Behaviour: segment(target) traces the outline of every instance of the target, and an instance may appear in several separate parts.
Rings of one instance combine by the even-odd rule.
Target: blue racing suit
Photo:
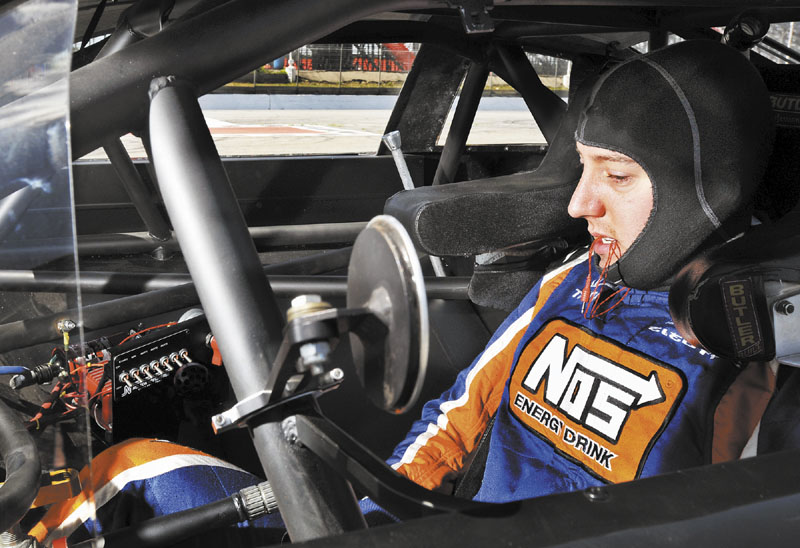
[[[482,484],[475,498],[482,501],[501,502],[578,489],[605,483],[615,483],[710,463],[715,407],[739,371],[737,366],[685,341],[675,329],[668,310],[668,292],[630,290],[620,304],[598,318],[586,319],[582,312],[581,293],[587,278],[589,262],[586,254],[548,273],[529,293],[493,336],[487,347],[440,398],[428,402],[405,440],[397,446],[388,464],[420,485],[433,489],[442,488],[463,469],[494,416]]]

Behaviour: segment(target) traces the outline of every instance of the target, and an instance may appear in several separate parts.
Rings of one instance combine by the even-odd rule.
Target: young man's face
[[[570,216],[587,220],[588,230],[594,239],[601,238],[612,238],[618,242],[620,256],[628,249],[645,226],[653,206],[653,194],[651,181],[642,167],[628,156],[606,149],[575,143],[583,166],[583,172],[579,183],[573,194],[568,207]],[[594,247],[594,252],[600,256],[602,265],[607,263],[611,247],[609,243],[597,242]],[[612,257],[612,264],[617,257]]]

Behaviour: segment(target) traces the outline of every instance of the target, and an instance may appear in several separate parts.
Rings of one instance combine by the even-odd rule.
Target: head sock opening
[[[616,151],[632,158],[645,170],[653,186],[653,209],[644,229],[608,272],[608,281],[639,289],[653,289],[661,286],[703,245],[745,209],[765,171],[773,140],[773,115],[768,93],[758,72],[741,53],[716,41],[697,40],[679,43],[617,65],[600,78],[581,114],[575,137],[580,143]]]

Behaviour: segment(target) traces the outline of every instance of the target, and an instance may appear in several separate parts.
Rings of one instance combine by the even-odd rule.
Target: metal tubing
[[[170,78],[161,78],[153,83],[149,122],[153,157],[163,198],[187,265],[223,355],[228,362],[238,365],[229,376],[235,393],[241,399],[264,387],[278,347],[283,321],[260,264],[241,211],[213,142],[192,88],[189,84]]]
[[[132,233],[81,235],[77,237],[78,256],[92,256],[121,255],[152,252],[159,247],[169,250],[174,250],[179,247],[170,230],[167,240],[160,241],[153,238],[151,234],[142,232]]]
[[[455,181],[455,177],[460,161],[488,76],[488,68],[486,64],[480,63],[472,63],[467,73],[449,131],[432,184],[436,185],[450,183]]]
[[[346,223],[326,223],[302,225],[251,227],[248,230],[258,249],[265,249],[295,246],[305,246],[352,243],[365,226],[367,222],[350,222]],[[92,255],[121,254],[141,252],[149,252],[160,246],[177,249],[177,241],[172,237],[164,242],[157,242],[144,233],[117,234],[82,236],[78,236],[78,251],[80,255]]]
[[[82,271],[78,280],[72,272],[40,272],[25,270],[0,271],[0,291],[62,292],[67,293],[74,292],[78,286],[84,294],[129,295],[164,290],[177,287],[192,282],[189,274],[161,274],[139,273],[95,272]],[[317,294],[327,297],[345,297],[347,288],[347,276],[286,275],[276,274],[268,276],[268,280],[276,297],[291,297],[303,294]],[[451,277],[444,279],[436,277],[425,279],[426,292],[429,299],[462,300],[468,299],[467,290],[470,277]],[[155,309],[151,316],[164,312]],[[154,306],[158,306],[158,301],[154,301]]]
[[[282,297],[290,297],[302,294],[318,294],[324,297],[345,297],[347,290],[347,280],[345,276],[270,276],[269,280],[276,294]],[[471,277],[430,277],[425,279],[426,292],[428,299],[463,300],[468,300],[468,287]]]
[[[388,147],[392,155],[402,183],[405,190],[413,190],[415,186],[402,151],[402,140],[400,132],[395,130],[386,134],[382,137],[383,144]]]
[[[230,0],[200,0],[189,8],[184,14],[180,16],[180,20],[186,20],[196,16],[225,3]]]
[[[566,112],[566,103],[543,84],[521,47],[498,44],[496,50],[501,60],[507,74],[501,74],[502,78],[508,77],[509,81],[520,93],[548,143],[551,143],[557,131]]]
[[[114,31],[96,58],[105,57],[123,49],[134,43],[159,32],[175,4],[175,0],[139,0],[124,11],[120,16]]]
[[[74,293],[79,286],[83,292],[97,294],[128,295],[161,290],[171,288],[178,292],[177,286],[192,282],[189,274],[179,273],[90,272],[82,270],[78,278],[73,272],[18,270],[0,271],[0,290],[11,291],[28,291]],[[263,267],[264,272],[273,275],[306,276],[324,273],[346,268],[352,252],[352,247],[319,253]],[[152,303],[154,308],[148,316],[170,311],[158,309],[158,301]],[[91,313],[92,306],[84,308],[84,314]]]
[[[156,200],[140,176],[124,146],[119,138],[110,138],[103,147],[111,163],[146,227],[150,236],[162,243],[171,238],[171,234],[168,221],[158,209]],[[171,10],[174,3],[170,4],[161,0],[141,0],[124,11],[120,17],[114,32],[98,54],[95,60],[101,59],[124,49],[132,44],[140,41],[150,34],[156,33],[161,29],[162,17],[165,9]]]
[[[349,263],[352,252],[352,246],[340,249],[325,251],[275,264],[271,264],[264,267],[264,272],[273,275],[311,275],[329,273],[338,270],[346,268]]]
[[[132,27],[128,18],[128,13],[137,8],[135,4],[122,13],[115,29],[98,54],[95,60],[108,56],[121,50],[143,39],[144,35],[138,32]]]
[[[402,149],[402,141],[400,132],[395,130],[384,135],[382,141],[390,150],[394,160],[401,180],[405,190],[414,190],[414,183],[407,166]],[[435,273],[438,277],[444,277],[446,274],[441,258],[434,256],[430,256],[430,260]]]
[[[134,164],[121,141],[117,139],[111,139],[104,145],[104,149],[114,169],[122,182],[125,189],[151,236],[157,240],[162,241],[169,239],[171,234],[167,221],[157,207],[156,201],[137,171]]]
[[[346,222],[342,223],[326,223],[302,225],[250,227],[249,231],[258,248],[289,246],[294,245],[313,245],[349,243],[354,242],[359,233],[366,227],[367,222]]]
[[[258,250],[265,250],[299,246],[351,244],[365,226],[367,222],[350,222],[348,223],[328,223],[301,225],[254,227],[249,228],[249,232]],[[81,256],[104,255],[123,255],[137,253],[149,253],[160,247],[170,250],[178,249],[178,243],[173,237],[163,242],[155,240],[147,233],[141,232],[128,233],[88,235],[78,236],[78,252]],[[0,265],[17,257],[27,257],[33,249],[37,252],[48,249],[62,250],[72,247],[72,239],[54,239],[50,240],[32,240],[21,243],[6,244],[0,251]]]
[[[780,54],[786,57],[794,62],[800,62],[800,54],[795,50],[782,44],[775,39],[768,36],[763,38],[762,43],[770,48],[774,49]]]
[[[83,326],[86,331],[92,331],[198,305],[199,300],[193,284],[189,283],[86,306],[82,310]],[[57,313],[0,325],[0,353],[51,341],[62,338],[57,326],[60,320],[69,319],[78,320],[78,310],[72,309]],[[326,297],[342,296],[347,292],[345,278],[288,276],[284,278],[276,277],[274,288],[275,293],[281,296],[290,297],[302,294],[319,294]],[[33,280],[23,271],[0,272],[0,289],[6,290],[57,291],[75,291],[75,282],[73,274],[63,273],[60,279],[43,281]],[[468,300],[468,276],[425,279],[427,295],[431,299]],[[92,273],[87,273],[89,281],[85,283],[81,281],[82,292],[92,293],[91,288],[104,282],[92,281]],[[116,284],[120,274],[110,274],[112,284]]]
[[[181,80],[170,77],[155,79],[151,86],[149,129],[154,165],[164,201],[210,326],[218,343],[234,393],[239,401],[266,387],[281,338],[283,322],[273,294],[265,277],[243,216],[196,99],[197,91]],[[251,428],[254,444],[267,477],[272,484],[281,513],[293,542],[302,541],[366,527],[354,494],[345,480],[331,473],[313,453],[289,441],[284,434],[280,423],[266,423]],[[312,12],[303,9],[304,17]]]
[[[157,34],[74,71],[70,78],[72,153],[76,160],[111,139],[143,126],[147,116],[148,102],[147,91],[151,80],[157,76],[176,75],[194,83],[198,95],[205,94],[287,52],[312,42],[352,22],[380,12],[417,8],[448,7],[445,0],[282,0],[265,2],[258,0],[233,0],[218,7],[173,24]]]

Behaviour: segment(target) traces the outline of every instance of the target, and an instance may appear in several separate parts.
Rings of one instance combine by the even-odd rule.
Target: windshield
[[[0,399],[17,413],[35,439],[44,471],[82,468],[90,459],[90,439],[87,416],[96,374],[87,361],[77,359],[76,349],[81,347],[81,299],[78,289],[69,142],[69,76],[77,0],[31,0],[0,11],[0,46],[5,52],[0,61],[0,246]],[[31,282],[54,270],[66,275],[70,282],[58,292],[32,291]],[[26,335],[37,330],[50,334],[46,343],[31,345]],[[56,472],[51,483],[77,487],[67,472]],[[41,498],[54,494],[49,486],[41,490],[34,506],[47,503]]]

